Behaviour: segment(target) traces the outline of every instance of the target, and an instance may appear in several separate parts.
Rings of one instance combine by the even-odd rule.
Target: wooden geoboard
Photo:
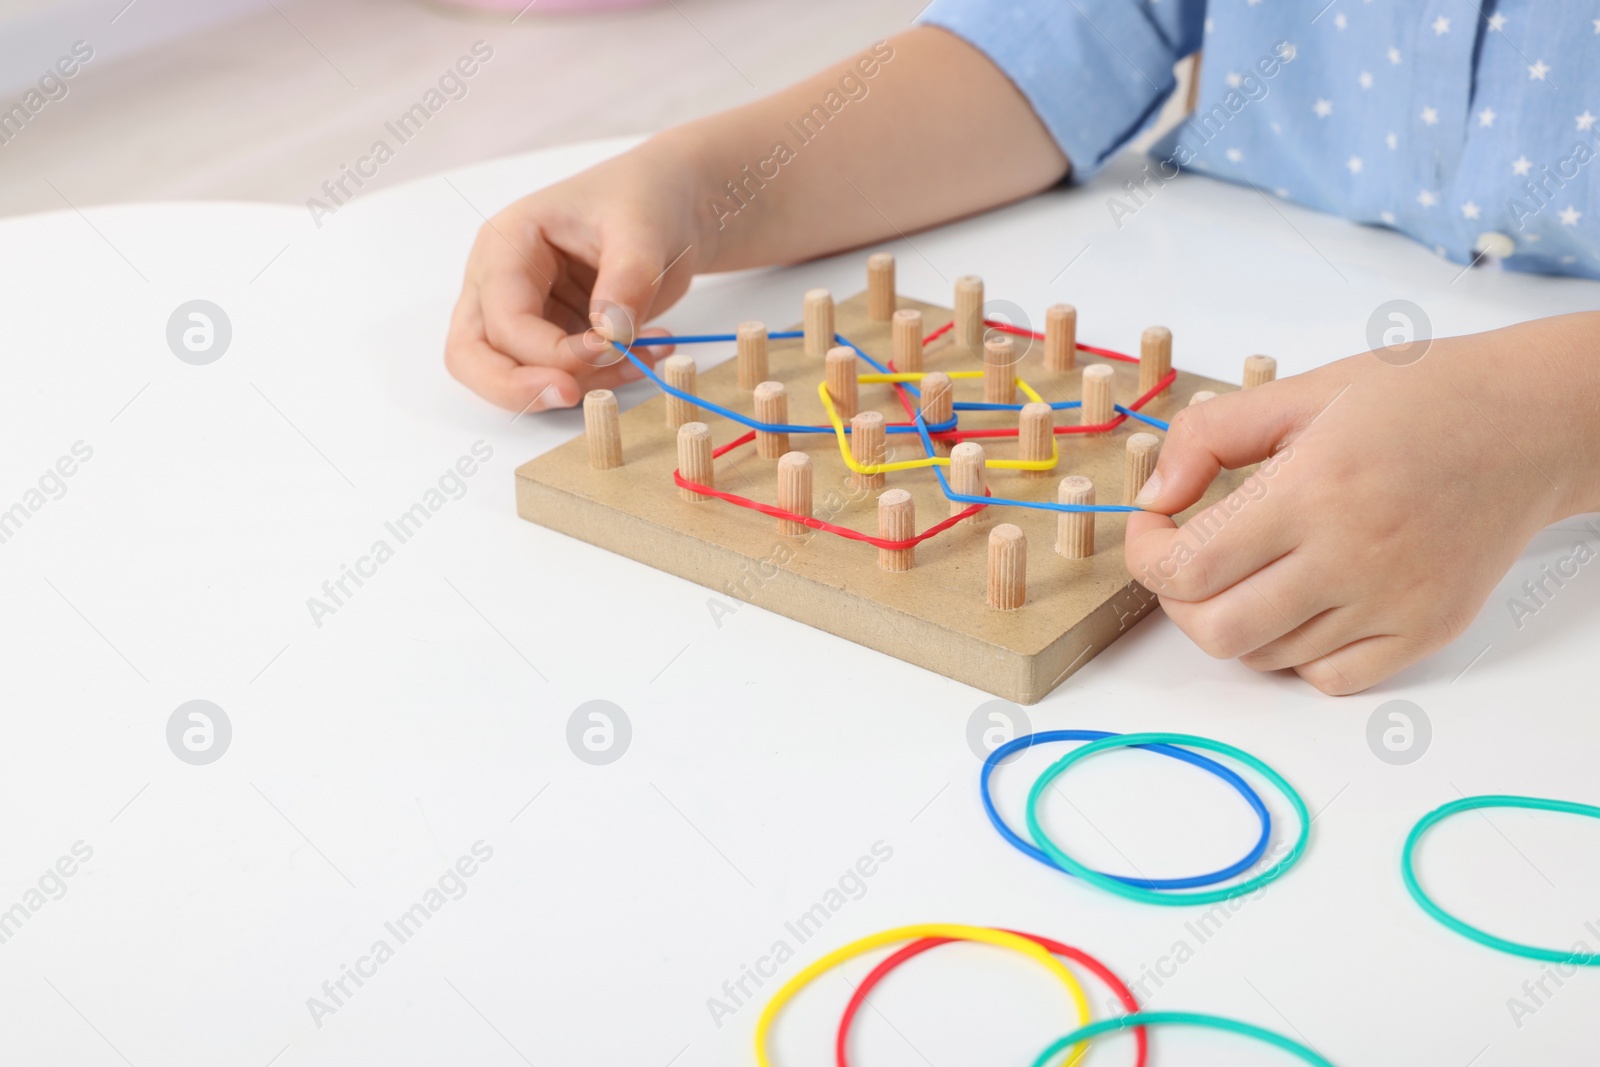
[[[624,465],[597,471],[582,435],[517,468],[517,508],[521,517],[692,581],[1021,704],[1037,702],[1155,607],[1156,597],[1130,578],[1123,561],[1124,514],[1096,514],[1095,554],[1072,560],[1055,553],[1057,514],[1022,508],[987,507],[976,525],[955,527],[916,547],[915,568],[899,574],[879,569],[878,549],[818,531],[799,536],[780,533],[777,519],[718,500],[685,501],[674,485],[678,432],[666,422],[666,398],[658,395],[619,415]],[[1126,437],[1148,427],[1131,420],[1107,434],[1059,434],[1060,463],[1054,472],[988,471],[993,496],[1053,501],[1061,476],[1080,473],[1094,480],[1099,503],[1121,503]],[[815,512],[840,525],[876,534],[878,491],[854,490],[833,434],[794,435],[788,445],[813,457]],[[1019,525],[1028,537],[1027,601],[1016,611],[995,611],[985,601],[988,532],[1001,521]],[[790,423],[827,424],[816,386],[824,379],[823,360],[807,354],[801,339],[769,341],[769,378],[787,385]],[[1075,371],[1047,372],[1035,340],[1016,369],[1049,402],[1078,399],[1083,366],[1106,361],[1114,370],[1114,400],[1127,405],[1138,393],[1138,366],[1079,352]],[[716,486],[759,502],[776,501],[776,460],[760,458],[752,445],[715,461]],[[869,319],[865,293],[836,304],[835,331],[883,363],[891,357],[890,323]],[[918,531],[951,514],[931,469],[889,473],[886,488],[904,488],[914,496]],[[695,394],[739,412],[753,413],[751,393],[738,385],[735,362],[700,371]],[[1167,421],[1199,390],[1226,391],[1237,387],[1180,371],[1171,389],[1144,405],[1143,413]],[[979,361],[944,338],[925,348],[925,371],[975,370]],[[893,422],[906,418],[891,384],[861,384],[860,410],[878,410]],[[1016,427],[1016,412],[963,412],[961,428]],[[950,321],[953,311],[900,296],[896,306],[921,310],[929,334]],[[701,409],[718,447],[745,432],[746,427]],[[915,435],[890,436],[891,459],[924,455]],[[1198,508],[1237,487],[1247,472],[1225,472]],[[954,383],[955,400],[981,400],[982,381],[962,378]],[[981,442],[995,459],[1016,456],[1018,442],[1009,438]],[[1058,425],[1079,420],[1076,410],[1057,412]]]

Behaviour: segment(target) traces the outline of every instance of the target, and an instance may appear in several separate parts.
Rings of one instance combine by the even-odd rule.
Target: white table
[[[1591,1045],[1600,974],[1571,976],[1516,1026],[1507,1003],[1542,967],[1471,945],[1424,917],[1401,888],[1398,850],[1416,818],[1460,793],[1505,792],[1597,800],[1593,653],[1600,630],[1600,574],[1586,568],[1519,630],[1504,601],[1585,532],[1576,519],[1538,537],[1464,638],[1380,688],[1342,701],[1205,656],[1157,615],[1026,714],[1035,727],[1192,731],[1241,744],[1287,774],[1319,814],[1303,864],[1199,938],[1196,911],[1126,905],[1013,854],[984,821],[966,728],[987,695],[749,607],[716,621],[705,590],[522,522],[512,509],[512,468],[579,431],[575,413],[511,419],[449,381],[439,359],[447,316],[479,214],[620,148],[611,142],[509,159],[365,197],[314,230],[302,210],[241,204],[125,206],[0,223],[0,343],[7,365],[0,508],[9,508],[80,440],[93,454],[0,545],[8,725],[0,761],[0,906],[28,912],[0,947],[0,1062],[22,1064],[746,1064],[759,1001],[805,961],[864,932],[923,920],[1002,924],[1080,944],[1142,987],[1151,1008],[1222,1012],[1303,1037],[1340,1065],[1569,1063]],[[1596,304],[1600,286],[1457,268],[1402,240],[1201,179],[1174,183],[1117,231],[1104,201],[1132,171],[1125,164],[1093,183],[895,245],[904,292],[943,302],[949,278],[970,271],[1035,315],[1057,298],[1080,306],[1082,340],[1126,348],[1149,322],[1174,328],[1179,366],[1233,380],[1246,352],[1275,352],[1285,375],[1363,348],[1368,313],[1393,296],[1418,301],[1445,334]],[[1061,992],[1031,965],[986,948],[946,947],[887,982],[858,1027],[859,1064],[1023,1064],[1070,1023]],[[1548,944],[1599,943],[1600,825],[1502,813],[1458,818],[1431,837],[1424,870],[1443,902],[1503,933]],[[1156,876],[1216,868],[1246,850],[1255,826],[1227,788],[1191,768],[1123,752],[1072,771],[1049,822],[1090,863]],[[743,318],[793,322],[806,287],[860,288],[860,253],[792,269],[705,280],[665,321],[676,332],[728,329]],[[831,1063],[832,1026],[851,986],[835,973],[804,997],[778,1028],[782,1064]],[[1432,747],[1417,763],[1392,767],[1368,750],[1368,717],[1392,699],[1413,700],[1432,719]],[[233,342],[216,363],[188,366],[167,349],[167,317],[195,297],[225,308]],[[194,698],[225,708],[233,739],[216,763],[189,766],[168,749],[168,717]],[[573,709],[600,698],[626,709],[632,744],[613,764],[589,766],[566,743]],[[1284,1063],[1283,1057],[1217,1035],[1158,1034],[1152,1063]],[[385,529],[479,441],[493,456],[402,545]],[[879,842],[893,852],[805,945],[786,929]],[[402,944],[387,928],[478,842],[494,854]],[[754,998],[716,1026],[707,1002],[782,939],[798,952]],[[316,626],[306,603],[382,537],[395,551]],[[320,1021],[306,1004],[382,938],[395,952]],[[78,842],[91,851],[54,900],[26,894]],[[1001,773],[1002,806],[1015,820],[1038,757]],[[797,656],[817,683],[803,692],[770,683]],[[1130,1062],[1130,1039],[1119,1037],[1095,1061]]]

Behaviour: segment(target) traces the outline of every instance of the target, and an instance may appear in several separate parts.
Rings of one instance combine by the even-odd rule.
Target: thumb
[[[608,340],[624,344],[631,343],[652,312],[658,292],[669,265],[665,260],[661,246],[636,233],[631,233],[618,238],[608,239],[602,247],[591,293],[589,316],[592,327]]]
[[[1171,423],[1154,471],[1133,502],[1142,508],[1167,516],[1180,512],[1198,502],[1222,469],[1235,469],[1260,462],[1274,454],[1316,412],[1308,410],[1308,398],[1295,379],[1287,379],[1232,393],[1221,395],[1183,409]]]

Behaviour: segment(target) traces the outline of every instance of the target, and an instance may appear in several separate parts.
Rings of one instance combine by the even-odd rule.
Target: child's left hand
[[[1157,594],[1166,612],[1205,652],[1262,670],[1292,669],[1326,694],[1342,695],[1364,690],[1451,641],[1465,629],[1534,533],[1552,522],[1599,506],[1600,315],[1571,315],[1482,334],[1434,341],[1420,361],[1394,366],[1392,349],[1350,357],[1314,371],[1185,408],[1173,422],[1156,469],[1138,502],[1152,512],[1129,516],[1126,563],[1135,578]],[[1195,504],[1221,468],[1238,468],[1262,461],[1264,465],[1229,497],[1178,525],[1166,516]]]

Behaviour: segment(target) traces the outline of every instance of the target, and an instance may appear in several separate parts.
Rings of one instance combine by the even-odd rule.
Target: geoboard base
[[[876,548],[817,531],[796,538],[778,532],[776,519],[717,500],[686,502],[671,481],[676,462],[676,431],[666,424],[665,399],[659,395],[620,415],[624,465],[611,470],[592,469],[582,435],[517,469],[517,512],[526,519],[860,644],[1019,703],[1036,703],[1155,607],[1155,597],[1128,576],[1122,562],[1123,515],[1098,514],[1094,557],[1068,560],[1054,552],[1056,514],[1032,509],[990,508],[977,525],[957,526],[918,546],[914,569],[900,574],[879,569]],[[997,496],[1053,500],[1058,479],[1071,472],[1093,478],[1100,503],[1120,503],[1124,442],[1141,424],[1130,421],[1109,434],[1060,434],[1061,463],[1047,477],[991,469],[990,490]],[[792,435],[789,447],[811,454],[815,468],[815,515],[875,535],[877,490],[854,489],[832,434]],[[1028,600],[1018,611],[994,612],[984,602],[987,532],[1000,521],[1021,525],[1028,537]],[[787,384],[791,423],[825,423],[816,389],[823,361],[804,355],[802,342],[773,340],[769,347],[769,378]],[[776,500],[776,464],[746,446],[716,461],[716,486],[765,503]],[[889,325],[868,320],[864,293],[836,305],[836,331],[882,362],[890,358]],[[950,514],[931,470],[889,473],[886,485],[912,491],[920,531]],[[733,359],[699,373],[697,394],[734,410],[751,412],[750,394],[738,387]],[[1052,374],[1042,369],[1039,343],[1017,369],[1049,401],[1076,399],[1081,371]],[[1180,371],[1172,389],[1146,406],[1145,413],[1168,420],[1198,390],[1227,391],[1225,384]],[[977,369],[977,361],[949,344],[934,342],[925,352],[925,370]],[[888,385],[862,385],[861,406],[901,422],[905,413]],[[1137,393],[1137,366],[1114,363],[1116,399],[1127,404]],[[1015,426],[1015,413],[962,412],[962,428]],[[745,432],[743,426],[701,410],[718,447]],[[930,333],[950,320],[951,311],[901,297],[897,306],[919,308]],[[915,436],[895,435],[889,440],[896,460],[922,454]],[[1233,471],[1217,481],[1203,504],[1231,491],[1245,474]],[[981,441],[996,458],[1016,455],[1014,439]],[[957,400],[981,399],[981,381],[957,381]],[[1077,410],[1057,412],[1058,423],[1077,422]],[[1079,367],[1104,360],[1079,353]]]

